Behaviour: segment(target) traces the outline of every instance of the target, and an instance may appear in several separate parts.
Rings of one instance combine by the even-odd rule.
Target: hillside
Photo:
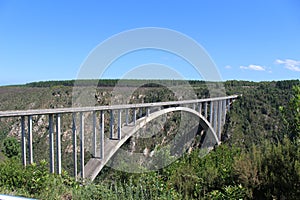
[[[96,187],[104,187],[108,194],[115,194],[117,189],[124,192],[124,197],[134,193],[140,198],[150,197],[155,199],[159,196],[165,198],[214,198],[218,199],[231,198],[276,198],[280,199],[288,196],[292,199],[297,197],[300,173],[299,160],[299,150],[288,133],[286,125],[283,121],[284,115],[280,108],[288,106],[293,94],[292,87],[300,84],[299,80],[292,81],[264,82],[228,81],[224,83],[227,94],[243,94],[240,98],[236,101],[227,117],[223,133],[224,143],[204,158],[199,158],[199,151],[197,142],[193,142],[191,147],[192,151],[168,167],[157,172],[142,174],[126,174],[106,167],[95,181],[101,185]],[[72,95],[73,81],[58,81],[54,82],[46,82],[32,83],[21,86],[12,86],[0,87],[0,110],[12,110],[68,107],[72,107]],[[167,121],[162,128],[158,121],[146,127],[144,131],[148,131],[153,126],[161,130],[154,139],[148,140],[133,138],[126,145],[129,150],[142,153],[146,148],[150,150],[164,145],[163,141],[172,138],[177,129],[178,114],[174,113],[166,116]],[[147,84],[133,91],[130,102],[148,102],[178,100],[177,96],[168,88],[159,86],[159,82],[155,84]],[[45,116],[34,117],[34,123],[39,124],[34,127],[34,148],[35,161],[39,163],[43,159],[48,158],[47,145],[47,125]],[[104,80],[99,82],[96,92],[90,95],[95,105],[107,105],[111,103],[112,93],[117,80]],[[64,144],[63,148],[64,156],[63,168],[71,173],[70,147],[71,141],[71,116],[66,115],[63,119],[63,138]],[[9,119],[0,119],[0,141],[10,137],[20,138],[20,123],[18,119],[11,118]],[[266,174],[272,172],[271,166],[276,161],[280,168],[280,163],[284,166],[293,168],[285,181],[278,179],[276,173],[271,176]],[[198,98],[208,97],[208,89],[203,81],[189,81]],[[128,80],[123,87],[125,92],[129,87],[133,88],[140,84],[135,80]],[[87,81],[82,81],[80,86],[84,93],[89,85]],[[181,82],[169,81],[169,87],[178,87]],[[276,185],[283,181],[288,184],[281,189]],[[149,184],[142,189],[138,186],[142,181]],[[104,193],[95,189],[94,193],[103,197]],[[86,150],[88,154],[91,145],[87,140],[88,147]],[[133,193],[128,192],[128,188],[133,188]],[[282,171],[277,174],[281,176],[286,173]],[[2,141],[0,147],[3,151],[4,145]],[[0,154],[0,161],[6,158]],[[76,196],[73,190],[70,195]],[[291,166],[283,163],[289,162]],[[290,188],[289,192],[284,188]],[[288,156],[284,155],[289,152]]]

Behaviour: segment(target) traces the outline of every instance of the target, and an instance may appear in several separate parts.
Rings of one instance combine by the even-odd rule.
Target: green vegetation
[[[226,125],[223,130],[224,142],[204,157],[200,156],[203,152],[192,142],[192,150],[165,168],[152,172],[140,174],[125,173],[105,167],[101,173],[93,183],[87,181],[82,184],[76,181],[68,175],[68,167],[71,167],[70,163],[65,163],[62,175],[49,174],[48,163],[40,158],[38,163],[22,168],[19,156],[20,152],[19,143],[12,135],[13,131],[9,131],[16,121],[5,119],[0,119],[1,152],[0,157],[0,193],[10,194],[43,199],[299,199],[300,193],[300,81],[289,81],[267,82],[228,81],[224,83],[228,94],[244,94],[234,104],[227,116]],[[2,111],[8,108],[21,107],[26,109],[30,107],[56,107],[70,105],[71,82],[64,82],[35,83],[36,85],[8,88],[0,88],[0,92],[5,90],[0,97]],[[135,98],[142,95],[142,99],[136,98],[132,101],[143,102],[172,100],[176,97],[163,87],[159,88],[154,85],[148,85],[134,93]],[[100,86],[95,96],[97,104],[109,104],[110,90]],[[190,82],[199,98],[207,95],[207,89],[203,82],[192,81]],[[166,130],[176,130],[177,115],[170,115],[171,122],[165,125]],[[34,150],[42,152],[45,147],[42,141],[47,139],[45,135],[41,134],[39,138],[34,141],[36,145],[40,147]],[[141,150],[150,142],[136,139],[137,149]],[[156,146],[162,138],[170,132],[161,133],[151,145]],[[12,99],[13,93],[15,99],[23,99],[22,105],[10,105],[16,101]],[[99,84],[113,86],[113,81]],[[35,122],[42,121],[42,118],[35,118]],[[36,102],[36,105],[31,105],[27,102]],[[64,117],[64,122],[68,122],[68,117]],[[172,156],[166,152],[164,156]],[[44,131],[43,127],[37,130]],[[70,129],[66,125],[65,130]],[[18,93],[14,93],[17,89]]]
[[[3,144],[3,153],[4,153],[6,157],[10,158],[19,156],[20,155],[20,151],[21,149],[19,144],[16,138],[12,137],[8,137],[4,139]]]

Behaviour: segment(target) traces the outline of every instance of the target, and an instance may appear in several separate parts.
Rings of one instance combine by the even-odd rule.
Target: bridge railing
[[[119,105],[114,105],[87,107],[79,107],[63,108],[30,110],[0,111],[0,118],[13,117],[20,117],[21,123],[21,139],[22,161],[25,167],[27,163],[31,164],[34,162],[33,155],[33,116],[44,115],[48,115],[49,145],[49,156],[50,172],[55,174],[55,155],[56,157],[56,173],[61,174],[62,169],[61,158],[61,124],[61,114],[72,114],[72,144],[74,172],[74,176],[77,178],[78,169],[77,164],[78,151],[77,136],[78,127],[76,126],[77,114],[79,114],[79,146],[81,175],[84,179],[84,171],[85,131],[84,127],[85,119],[84,113],[92,113],[92,152],[94,157],[104,158],[104,150],[105,146],[104,142],[105,118],[105,113],[109,113],[110,117],[110,139],[118,139],[119,141],[122,137],[122,126],[127,125],[135,125],[137,120],[142,117],[146,117],[150,115],[152,110],[167,107],[188,106],[197,111],[211,123],[219,137],[221,136],[221,127],[225,122],[226,113],[230,108],[231,102],[239,96],[237,95],[231,95],[231,96],[211,98],[177,101],[146,103]],[[117,113],[117,137],[115,138],[115,116]],[[100,135],[99,139],[100,143],[100,152],[98,152],[97,135]],[[122,114],[125,110],[125,121],[123,124]],[[56,133],[54,133],[54,121],[55,123],[55,127]],[[28,149],[28,162],[27,159],[27,147]],[[27,136],[25,129],[27,126]],[[97,122],[97,115],[98,117],[99,122]],[[54,138],[56,143],[54,146]],[[138,115],[137,111],[141,112]],[[129,115],[132,115],[130,120]]]

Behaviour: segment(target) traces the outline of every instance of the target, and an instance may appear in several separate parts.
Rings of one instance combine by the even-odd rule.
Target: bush
[[[3,144],[3,150],[2,150],[5,155],[9,158],[16,157],[14,156],[19,156],[20,154],[20,145],[16,138],[12,137],[8,137],[4,139]]]
[[[265,141],[265,145],[260,147],[254,146],[250,149],[250,152],[243,152],[240,156],[235,158],[234,170],[239,182],[245,187],[248,188],[249,194],[248,192],[249,197],[255,198],[272,199],[283,199],[287,198],[292,199],[298,199],[300,192],[299,186],[300,172],[299,164],[300,156],[299,146],[285,137],[282,143],[274,144]]]
[[[20,195],[24,196],[37,198],[42,199],[60,199],[62,195],[70,193],[71,188],[75,188],[79,185],[74,180],[70,178],[66,175],[55,175],[49,173],[48,164],[43,160],[37,165],[36,163],[26,167],[23,167],[20,161],[16,158],[11,158],[0,164],[0,185],[1,191],[9,194]]]

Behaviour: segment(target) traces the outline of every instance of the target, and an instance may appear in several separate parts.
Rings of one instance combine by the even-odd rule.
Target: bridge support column
[[[218,102],[216,101],[217,102],[213,102],[214,107],[213,110],[213,127],[215,131],[216,134],[217,132],[217,123],[218,111],[217,113],[218,109]]]
[[[142,108],[139,108],[139,118],[142,118],[143,114],[143,112]]]
[[[128,117],[129,113],[127,112],[129,112],[127,108],[125,111],[125,116],[126,120],[125,118],[126,126],[128,126],[129,122],[129,115]]]
[[[101,114],[100,127],[100,158],[103,159],[104,159],[104,111],[101,111],[101,112],[100,116]]]
[[[95,157],[97,157],[97,133],[96,118],[96,113],[94,110],[92,115],[93,117],[93,131],[92,146],[93,150],[92,150],[94,158]]]
[[[61,118],[60,114],[57,114],[56,117],[56,154],[57,158],[56,162],[57,166],[57,174],[61,174]]]
[[[202,114],[202,103],[200,101],[199,105],[198,109],[200,109],[198,111],[201,116]]]
[[[220,101],[222,100],[218,101],[218,130],[217,134],[218,132],[218,138],[220,142],[221,140],[221,129],[222,115],[222,101]]]
[[[223,116],[222,121],[222,127],[225,123],[226,119],[226,108],[227,104],[226,106],[226,100],[223,100],[222,105],[222,118]]]
[[[146,108],[146,116],[149,117],[150,113],[150,108]]]
[[[28,150],[29,156],[29,164],[32,164],[33,162],[33,153],[32,138],[32,116],[28,116],[28,142],[29,152]]]
[[[84,161],[84,116],[82,112],[80,112],[80,156],[81,160],[80,158],[81,166],[81,178],[85,178]]]
[[[50,114],[49,117],[49,149],[50,165],[50,173],[54,173],[54,140],[53,136],[54,138],[53,129],[53,114]]]
[[[134,107],[133,114],[133,124],[136,125],[136,109]]]
[[[114,114],[113,110],[110,110],[110,139],[113,139],[114,131]]]
[[[204,105],[205,119],[207,119],[208,115],[207,113],[208,103],[206,102],[205,101]]]
[[[74,166],[73,171],[74,169],[74,176],[76,181],[77,179],[77,138],[76,121],[76,113],[72,113],[72,133],[73,137],[72,135],[73,141],[73,162]]]
[[[229,98],[227,101],[227,111],[229,112],[230,111],[230,107],[231,101]]]
[[[212,100],[210,103],[210,113],[209,120],[210,124],[213,124],[213,112],[214,104]]]
[[[118,140],[121,140],[122,134],[121,136],[122,124],[121,114],[121,110],[122,109],[118,110]]]
[[[22,154],[22,160],[23,166],[26,166],[26,140],[25,125],[25,116],[21,116],[21,138]]]

